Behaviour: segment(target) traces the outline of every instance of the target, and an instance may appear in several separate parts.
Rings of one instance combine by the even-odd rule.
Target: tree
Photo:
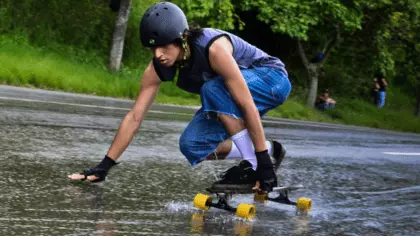
[[[326,62],[331,52],[340,44],[342,32],[353,32],[361,28],[361,24],[363,16],[361,9],[363,1],[359,0],[350,1],[330,0],[318,0],[314,1],[298,0],[243,0],[243,10],[247,11],[257,9],[258,13],[257,18],[265,23],[270,25],[273,32],[284,34],[296,39],[297,48],[303,65],[307,72],[308,76],[309,87],[307,101],[308,106],[313,107],[316,98],[318,83],[318,77],[320,69]],[[317,60],[310,60],[306,55],[313,54],[324,55]]]
[[[110,5],[113,10],[118,10],[112,41],[110,53],[109,64],[109,69],[114,72],[120,70],[120,68],[123,52],[124,46],[124,42],[130,11],[132,0],[112,0]],[[120,3],[119,8],[117,3]]]
[[[420,60],[420,38],[416,32],[420,32],[420,27],[416,26],[412,32],[403,36],[409,38],[404,40],[405,39],[399,38],[403,43],[399,44],[399,49],[403,49],[403,51],[398,51],[403,55],[399,55],[400,57],[396,59],[396,68],[397,66],[396,74],[397,78],[399,78],[402,83],[402,88],[410,95],[414,97],[416,101],[414,114],[420,118],[420,64],[418,63]],[[399,53],[396,49],[394,53]]]
[[[417,33],[420,32],[420,3],[410,0],[399,0],[388,6],[390,9],[389,22],[386,26],[387,34],[389,39],[388,44],[396,65],[396,71],[397,82],[399,81],[405,91],[416,99],[415,112],[414,112],[416,116],[420,116],[420,66],[418,62],[420,61],[420,35]]]
[[[191,22],[198,23],[210,27],[218,28],[227,30],[231,30],[235,28],[235,24],[239,22],[239,27],[241,27],[242,23],[239,18],[235,13],[235,8],[231,1],[232,0],[216,0],[212,1],[208,0],[177,0],[172,1],[179,6],[186,13],[187,19]]]

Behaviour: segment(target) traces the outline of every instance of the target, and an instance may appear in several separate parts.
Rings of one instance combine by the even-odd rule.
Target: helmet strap
[[[183,60],[185,61],[187,58],[187,44],[186,40],[183,39],[182,42],[182,48],[184,49],[184,53]]]
[[[177,74],[176,72],[175,79],[173,81],[174,84],[177,84],[179,73],[179,68],[184,68],[185,63],[186,65],[187,57],[187,41],[184,39],[182,39],[181,45],[183,49],[183,58],[182,62],[178,63]]]
[[[187,59],[187,41],[184,39],[182,39],[182,41],[181,45],[183,49],[183,60],[180,64],[181,68],[183,68],[185,63]]]

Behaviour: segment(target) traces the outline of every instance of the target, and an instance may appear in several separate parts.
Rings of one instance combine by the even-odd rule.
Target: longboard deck
[[[209,188],[206,189],[208,192],[216,194],[252,194],[256,192],[252,189],[255,185],[214,185]],[[301,185],[296,185],[292,186],[284,186],[274,187],[272,191],[269,192],[277,192],[281,193],[283,192],[287,192],[303,188],[303,186]]]

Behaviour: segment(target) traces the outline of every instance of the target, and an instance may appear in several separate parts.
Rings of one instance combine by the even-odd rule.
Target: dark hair
[[[188,36],[187,41],[190,44],[196,41],[198,37],[200,37],[203,33],[203,29],[197,24],[191,24],[190,23],[189,28],[184,34]]]
[[[384,78],[384,74],[380,72],[378,72],[375,74],[375,78],[381,79]]]
[[[189,44],[193,44],[197,39],[199,37],[203,34],[203,29],[197,24],[190,24],[189,27],[190,28],[186,30],[185,29],[184,36],[187,36],[187,43]],[[182,46],[182,40],[181,38],[177,38],[172,42],[178,44],[181,48]]]

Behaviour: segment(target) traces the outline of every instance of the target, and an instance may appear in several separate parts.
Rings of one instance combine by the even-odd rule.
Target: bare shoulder
[[[215,54],[222,52],[229,52],[231,55],[233,52],[233,46],[231,42],[226,36],[222,36],[214,41],[210,47],[209,49],[209,53],[210,55]]]

